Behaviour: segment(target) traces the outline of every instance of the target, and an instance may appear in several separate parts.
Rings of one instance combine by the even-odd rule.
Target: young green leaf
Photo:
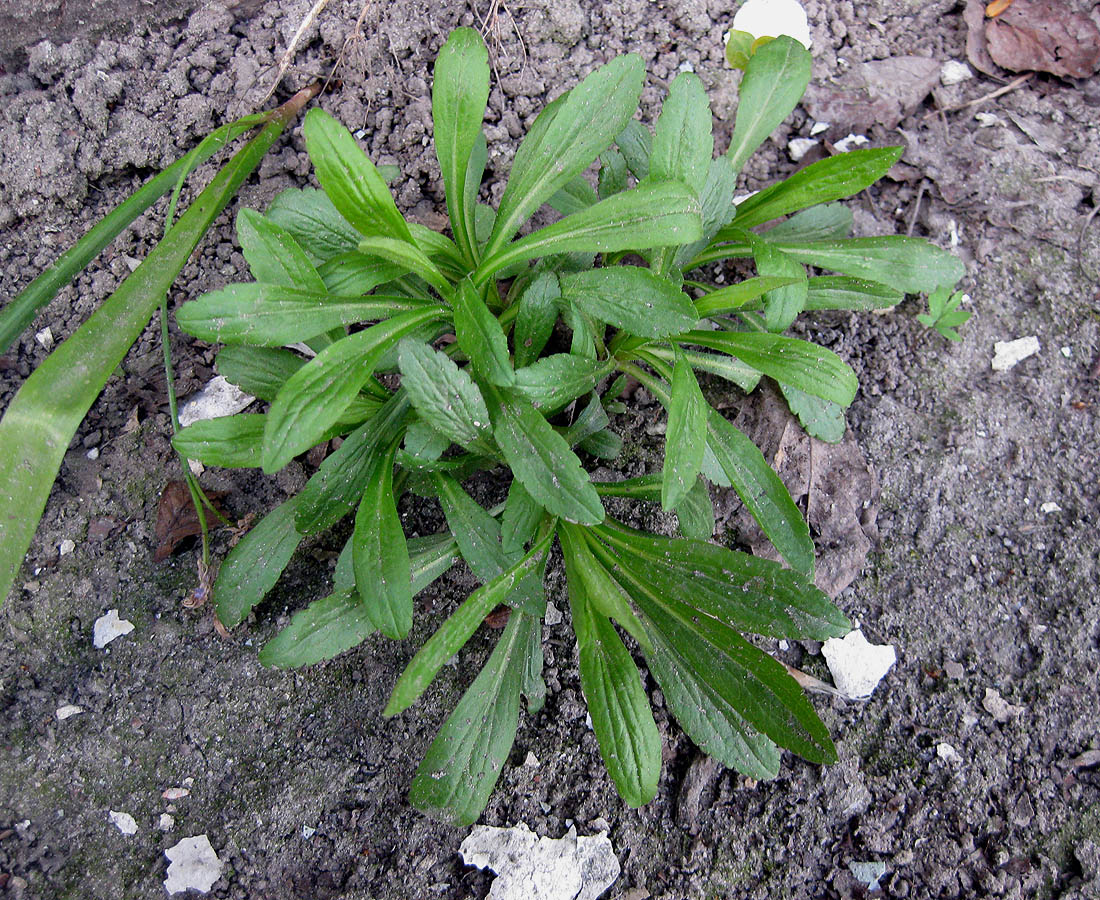
[[[792,413],[797,417],[808,434],[827,443],[837,443],[842,441],[846,426],[844,415],[844,407],[831,401],[820,398],[785,384],[779,384],[780,388]]]
[[[283,190],[267,208],[265,217],[289,232],[315,264],[319,264],[356,249],[361,235],[338,211],[332,201],[323,191],[309,188]]]
[[[420,461],[429,462],[434,462],[438,460],[451,444],[450,440],[420,418],[415,418],[408,424],[405,434],[402,447],[404,452]]]
[[[524,395],[546,416],[558,411],[577,398],[590,392],[599,382],[613,371],[615,363],[613,359],[595,360],[572,354],[560,353],[543,357],[531,365],[515,371],[515,389]]]
[[[677,75],[670,87],[657,122],[649,160],[649,177],[655,181],[673,180],[683,182],[698,195],[702,194],[713,153],[713,142],[709,101],[698,75],[684,72]]]
[[[319,266],[318,272],[322,279],[327,292],[335,297],[361,297],[377,287],[397,279],[409,272],[407,266],[394,263],[361,253],[357,249],[344,252],[327,260]],[[358,247],[358,235],[353,246]]]
[[[583,175],[577,175],[551,196],[547,202],[554,209],[563,216],[567,216],[592,206],[601,199],[602,195],[597,192]]]
[[[545,515],[545,511],[530,495],[519,480],[513,479],[510,485],[500,525],[502,547],[506,554],[521,554],[526,544],[535,538],[538,527]]]
[[[652,150],[653,136],[647,127],[636,120],[631,119],[615,139],[615,143],[623,155],[630,171],[639,181],[645,180],[649,174],[650,157]]]
[[[790,276],[760,276],[742,281],[724,288],[711,291],[695,301],[696,311],[700,317],[710,317],[736,311],[751,306],[753,302],[770,291],[798,283],[800,277]]]
[[[751,440],[717,412],[712,412],[708,421],[708,446],[725,475],[746,507],[775,547],[796,572],[812,576],[814,569],[814,548],[807,526],[786,487]]]
[[[836,276],[815,276],[810,278],[806,310],[838,309],[862,311],[893,308],[904,299],[904,293],[877,282],[840,275]]]
[[[326,293],[324,283],[310,259],[288,231],[251,209],[240,209],[236,221],[236,230],[243,254],[255,281],[291,288],[316,294]]]
[[[517,562],[502,573],[475,590],[423,645],[410,662],[398,680],[383,714],[388,717],[398,714],[415,702],[435,677],[444,664],[462,648],[490,612],[510,594],[520,582],[537,570],[542,558],[549,548],[554,533],[551,529]],[[526,614],[517,609],[513,614],[514,619]]]
[[[676,268],[681,269],[703,250],[719,230],[731,220],[736,210],[732,202],[736,191],[737,175],[730,167],[724,157],[710,161],[700,198],[703,233],[700,239],[677,248],[672,261]]]
[[[742,230],[749,229],[793,212],[854,195],[880,179],[900,157],[904,147],[888,147],[855,150],[817,161],[784,180],[762,190],[738,204],[733,226]]]
[[[543,708],[548,687],[543,677],[544,656],[543,655],[541,617],[537,618],[525,615],[523,623],[526,636],[526,647],[521,651],[524,667],[520,690],[527,699],[528,714],[535,715]],[[544,579],[546,562],[544,558],[538,578],[540,582]]]
[[[697,478],[687,494],[675,507],[680,532],[686,538],[704,541],[713,538],[716,525],[714,507],[708,488],[702,478]]]
[[[600,156],[600,167],[597,178],[597,195],[600,200],[627,189],[628,169],[624,158],[621,153],[612,147],[603,152]],[[584,176],[578,176],[582,181]]]
[[[260,449],[266,416],[257,414],[241,414],[198,421],[180,430],[172,439],[173,448],[184,458],[195,460],[208,465],[230,468],[239,467],[259,467]]]
[[[918,314],[917,319],[927,327],[934,328],[946,339],[958,342],[962,340],[955,328],[969,320],[972,312],[958,309],[962,301],[970,299],[963,291],[952,293],[950,287],[941,287],[931,292],[928,297],[929,314]]]
[[[294,514],[298,498],[294,497],[267,514],[231,551],[219,569],[212,593],[218,619],[229,629],[238,625],[275,585],[303,538],[294,528]]]
[[[464,447],[475,448],[484,453],[492,452],[492,430],[488,411],[479,389],[465,370],[461,369],[447,356],[420,342],[406,339],[399,345],[398,361],[402,376],[402,383],[412,404],[431,427],[450,440]]]
[[[533,212],[558,190],[586,168],[620,133],[637,107],[644,77],[644,66],[640,58],[632,54],[619,57],[593,72],[567,94],[543,129],[531,131],[518,149],[505,192],[499,205],[495,226],[485,251],[486,256],[493,256],[506,244]]]
[[[447,206],[455,239],[464,257],[471,265],[475,263],[478,249],[474,228],[474,209],[466,184],[470,156],[481,132],[489,91],[489,69],[487,49],[481,36],[472,28],[459,28],[452,31],[436,59],[432,90],[432,107],[435,146],[442,173]]]
[[[278,347],[312,338],[345,325],[389,318],[400,313],[419,310],[436,305],[427,300],[395,296],[371,296],[353,299],[329,296],[326,291],[310,292],[274,284],[248,283],[232,285],[203,295],[198,299],[183,304],[177,312],[177,322],[183,330],[205,341],[268,347]]]
[[[412,596],[409,554],[393,491],[393,466],[399,441],[394,440],[386,451],[376,455],[356,517],[353,539],[353,560],[356,588],[370,622],[387,637],[400,640],[407,636],[412,624]]]
[[[721,351],[735,356],[747,365],[783,383],[847,407],[852,402],[859,382],[851,368],[832,351],[809,342],[776,334],[718,331],[711,332],[695,331],[680,336],[677,340]]]
[[[413,595],[418,594],[447,571],[458,561],[460,554],[453,536],[448,531],[441,534],[409,539],[407,543],[410,559],[410,569]]]
[[[769,291],[763,297],[766,326],[769,332],[778,333],[785,331],[805,307],[808,293],[808,280],[805,268],[765,240],[750,236],[750,243],[757,270],[760,276],[791,278],[792,284]]]
[[[560,286],[556,275],[552,272],[543,272],[536,276],[520,295],[514,329],[515,366],[519,369],[538,360],[550,337],[559,314],[558,302],[561,296]]]
[[[469,359],[474,370],[491,383],[507,386],[515,382],[515,374],[509,358],[507,338],[498,320],[488,308],[471,281],[464,278],[455,294],[453,311],[457,341]]]
[[[215,363],[217,371],[231,383],[246,393],[268,402],[272,402],[282,385],[307,361],[291,351],[283,349],[236,346],[223,348],[218,354]]]
[[[514,741],[518,722],[519,702],[529,667],[526,655],[533,643],[531,632],[539,627],[538,619],[518,613],[512,616],[488,661],[441,728],[418,769],[410,790],[410,799],[414,806],[452,825],[464,827],[474,823],[486,804]]]
[[[327,347],[288,380],[272,403],[265,432],[263,460],[265,473],[272,473],[279,470],[298,454],[312,447],[323,432],[335,423],[369,378],[383,353],[416,328],[447,315],[442,307],[431,306],[402,314],[345,338]]]
[[[627,266],[612,266],[559,277],[563,297],[600,321],[642,337],[661,338],[677,334],[694,327],[698,320],[698,315],[689,297],[674,282],[643,267]]]
[[[790,240],[795,241],[805,241],[843,239],[848,237],[853,227],[854,219],[851,208],[839,203],[829,203],[814,206],[797,213],[784,221],[765,231],[763,236],[770,241]]]
[[[539,256],[577,252],[613,252],[685,244],[699,239],[702,234],[699,202],[690,190],[676,181],[644,184],[612,196],[550,225],[529,234],[491,254],[488,250],[474,277],[476,283],[483,283],[493,274],[517,263]]]
[[[501,526],[494,518],[472,499],[455,479],[440,473],[430,473],[430,479],[441,504],[450,530],[453,535],[463,557],[478,580],[484,584],[496,578],[513,565],[522,554],[510,555],[503,550],[501,540]]]
[[[364,237],[358,244],[358,251],[366,255],[377,257],[394,266],[413,273],[428,282],[445,299],[450,300],[452,289],[450,283],[431,259],[416,243],[381,235]]]
[[[347,129],[326,112],[315,108],[306,115],[303,128],[308,152],[313,163],[318,181],[341,215],[364,236],[386,236],[410,243],[414,242],[408,227],[396,206],[384,179]]]
[[[661,495],[662,506],[667,512],[680,504],[694,485],[702,463],[703,452],[706,444],[707,416],[710,409],[702,393],[689,363],[682,354],[677,354],[673,375],[666,436]]]
[[[525,397],[515,392],[506,393],[491,387],[486,397],[494,427],[494,436],[515,477],[520,480],[533,498],[551,514],[579,524],[593,524],[603,520],[604,511],[599,498],[579,460],[565,441]]]
[[[668,346],[649,346],[644,352],[643,358],[655,357],[668,364],[674,363],[676,349],[683,353],[693,369],[710,373],[736,384],[745,393],[751,392],[760,381],[761,373],[733,357],[710,354],[688,348],[675,348]]]
[[[287,626],[260,650],[258,657],[261,665],[278,668],[295,668],[330,659],[362,642],[375,631],[357,594],[345,590],[313,602],[295,614]]]
[[[735,126],[727,156],[732,170],[739,173],[747,159],[780,124],[787,118],[803,95],[810,79],[812,56],[796,39],[781,35],[757,49],[750,60],[741,83]]]

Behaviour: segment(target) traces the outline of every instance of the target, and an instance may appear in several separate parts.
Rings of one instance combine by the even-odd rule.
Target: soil
[[[778,780],[757,784],[708,764],[667,714],[650,682],[666,758],[658,799],[638,811],[624,807],[605,774],[585,713],[568,621],[546,627],[547,707],[522,721],[512,757],[481,821],[559,837],[573,822],[581,835],[608,830],[623,869],[608,898],[865,897],[850,863],[880,860],[887,867],[876,897],[1100,897],[1100,765],[1100,694],[1100,426],[1100,222],[1086,227],[1100,197],[1100,83],[1037,75],[999,97],[955,112],[935,112],[986,95],[1011,79],[977,74],[957,85],[936,84],[894,123],[864,129],[873,144],[905,143],[904,160],[882,184],[852,200],[860,234],[914,233],[951,248],[967,263],[971,318],[955,345],[920,327],[916,299],[885,316],[834,314],[799,327],[849,360],[862,385],[848,418],[852,435],[882,482],[876,541],[858,578],[837,600],[873,641],[895,645],[899,661],[867,703],[814,699],[839,748],[840,763],[822,769],[787,756]],[[425,615],[407,643],[375,639],[329,663],[293,673],[260,668],[255,649],[329,583],[338,535],[309,541],[278,588],[228,640],[217,636],[209,613],[180,605],[196,582],[193,552],[155,564],[153,527],[160,489],[178,473],[170,449],[157,323],[152,323],[75,437],[22,574],[0,617],[0,897],[150,898],[164,896],[165,849],[185,836],[206,834],[227,868],[211,894],[223,898],[485,898],[492,875],[464,867],[456,851],[466,831],[437,824],[410,808],[405,795],[416,764],[469,675],[453,668],[416,711],[386,721],[380,714],[396,674],[431,627]],[[180,21],[128,19],[125,32],[77,30],[69,43],[6,44],[7,72],[0,76],[0,291],[10,298],[132,188],[218,125],[262,101],[275,63],[311,3],[273,0],[260,7],[204,6]],[[649,73],[641,117],[651,123],[666,84],[685,63],[702,77],[715,104],[717,148],[728,143],[736,94],[721,48],[730,5],[712,0],[531,0],[524,4],[371,4],[357,33],[360,0],[334,0],[306,36],[278,96],[343,64],[321,104],[351,128],[376,162],[400,165],[397,202],[411,217],[438,227],[443,193],[430,140],[430,64],[451,27],[469,23],[488,32],[495,69],[487,126],[494,181],[501,186],[517,139],[548,99],[618,52],[641,53]],[[965,61],[966,26],[956,0],[809,0],[819,91],[866,62],[903,56]],[[0,361],[0,409],[46,352],[35,331],[63,341],[157,240],[161,221],[151,213],[120,237]],[[171,296],[173,306],[244,275],[229,210],[188,265]],[[275,478],[209,470],[202,479],[237,517],[264,512],[300,486],[308,472],[297,462]],[[240,205],[260,208],[282,189],[311,179],[300,131],[283,138],[241,194]],[[746,168],[742,186],[751,190],[795,170],[785,146],[813,124],[800,108]],[[211,376],[213,352],[174,331],[171,339],[183,394]],[[1005,373],[991,370],[994,341],[1037,335],[1041,351]],[[472,584],[458,569],[423,595],[425,612],[448,610]],[[110,608],[136,628],[101,651],[92,646],[92,622]],[[640,395],[619,425],[624,434],[642,434],[659,412]],[[785,661],[827,678],[818,646],[801,643],[783,653]],[[404,508],[409,528],[437,528],[438,508]],[[130,812],[139,828],[129,837],[108,820],[109,811]],[[562,573],[551,567],[549,598],[564,611]],[[627,457],[637,469],[658,461],[644,441]],[[465,658],[475,663],[492,639],[479,636]],[[850,124],[837,120],[823,137],[838,141]],[[84,711],[60,721],[55,711],[70,703]]]

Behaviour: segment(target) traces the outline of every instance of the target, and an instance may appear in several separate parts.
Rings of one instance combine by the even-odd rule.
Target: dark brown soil
[[[807,323],[807,332],[851,361],[863,386],[847,421],[882,483],[879,537],[861,576],[837,601],[874,641],[896,645],[900,661],[867,703],[814,700],[839,747],[841,763],[823,770],[788,756],[777,781],[757,784],[707,766],[652,692],[667,757],[658,799],[639,811],[624,807],[607,778],[586,718],[568,621],[546,627],[547,707],[522,721],[513,756],[481,821],[559,837],[574,822],[582,835],[607,829],[624,869],[609,898],[864,897],[849,863],[883,861],[882,897],[1100,897],[1100,766],[1081,754],[1100,749],[1100,468],[1100,221],[1084,227],[1100,196],[1100,84],[1038,75],[1003,96],[956,112],[935,112],[988,94],[1014,76],[936,85],[889,130],[880,121],[863,130],[874,145],[906,144],[903,166],[853,201],[860,234],[913,233],[950,247],[966,262],[973,315],[956,346],[922,329],[915,299],[888,316],[835,315]],[[285,580],[229,640],[219,638],[208,615],[180,606],[196,580],[193,554],[153,563],[158,492],[178,471],[170,452],[157,323],[151,325],[76,436],[18,584],[0,617],[0,897],[150,898],[164,896],[165,847],[204,832],[228,868],[212,895],[230,898],[485,898],[491,875],[463,867],[456,851],[466,832],[438,825],[410,808],[404,795],[418,760],[491,639],[482,637],[416,710],[387,721],[380,714],[397,672],[432,626],[427,614],[408,643],[376,639],[328,664],[294,673],[261,669],[254,652],[301,606],[326,590],[338,537],[308,543]],[[273,0],[249,15],[210,5],[177,22],[135,22],[125,33],[3,49],[12,63],[0,79],[0,296],[11,297],[125,194],[220,123],[253,108],[266,93],[273,66],[311,3]],[[343,51],[338,84],[320,103],[356,132],[376,163],[398,163],[397,203],[414,218],[437,227],[444,198],[430,138],[430,64],[452,26],[484,26],[496,69],[486,129],[498,198],[517,140],[546,101],[618,52],[641,53],[650,72],[641,115],[651,123],[666,84],[685,63],[703,78],[714,102],[718,149],[728,143],[737,94],[721,48],[731,5],[710,0],[533,0],[520,4],[372,4],[356,37],[360,0],[335,0],[306,37],[278,95],[329,72]],[[965,25],[956,0],[809,1],[819,92],[864,62],[907,56],[965,61]],[[0,409],[46,352],[33,332],[64,340],[156,241],[161,221],[151,214],[130,229],[49,308],[0,364]],[[171,304],[245,276],[228,212],[183,272]],[[266,510],[302,484],[306,469],[296,463],[272,480],[246,471],[203,475],[237,517]],[[282,189],[311,179],[298,129],[272,152],[240,201],[260,208]],[[800,108],[747,167],[742,186],[751,190],[795,170],[786,142],[810,135],[810,116]],[[182,393],[210,377],[213,353],[174,331]],[[990,370],[994,341],[1036,334],[1042,350],[1005,373]],[[102,651],[92,647],[92,621],[113,607],[137,628]],[[450,609],[471,583],[456,571],[425,595],[425,614]],[[784,658],[821,676],[826,673],[817,646],[797,645]],[[618,425],[638,435],[659,413],[639,400]],[[139,831],[123,836],[107,818],[111,809],[134,815]],[[410,526],[438,524],[436,508],[404,508]],[[635,468],[657,463],[644,441],[626,457]],[[561,571],[550,571],[550,599],[565,610]],[[825,139],[844,138],[850,123],[834,121]],[[1016,708],[998,718],[991,690]],[[60,722],[54,712],[69,703],[84,711]],[[182,785],[191,793],[172,802],[162,792]],[[175,817],[170,832],[156,828],[163,812]]]

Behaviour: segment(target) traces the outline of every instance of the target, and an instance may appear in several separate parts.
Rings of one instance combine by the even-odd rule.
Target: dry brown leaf
[[[171,481],[166,484],[159,499],[155,529],[157,544],[153,561],[161,562],[172,554],[182,542],[201,533],[201,529],[198,516],[192,504],[190,493],[185,483],[181,481]],[[207,496],[217,508],[219,500],[225,496],[225,492],[207,492]]]
[[[964,12],[964,19],[967,29],[966,51],[968,60],[973,67],[984,74],[994,76],[998,74],[998,68],[989,53],[986,40],[985,25],[986,21],[985,6],[983,0],[967,0]]]
[[[1100,69],[1100,27],[1088,16],[1074,11],[1064,0],[1017,0],[998,17],[985,22],[984,31],[989,54],[996,64],[1011,71],[1045,71],[1061,77],[1087,78]]]

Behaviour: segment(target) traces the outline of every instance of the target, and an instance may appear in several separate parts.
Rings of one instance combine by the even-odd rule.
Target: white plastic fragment
[[[1053,501],[1048,501],[1041,504],[1040,509],[1042,513],[1049,514],[1062,511],[1062,509],[1059,504]]]
[[[801,160],[814,147],[820,143],[817,139],[797,137],[790,140],[787,147],[788,153],[792,161],[797,162]]]
[[[851,861],[847,866],[855,879],[867,887],[868,892],[878,890],[880,886],[880,879],[886,874],[887,868],[885,863],[880,861],[867,861],[861,862]]]
[[[55,713],[56,717],[58,721],[63,721],[71,717],[79,714],[83,712],[82,707],[72,704],[67,704],[58,708]]]
[[[54,344],[54,340],[51,329],[49,326],[35,333],[35,340],[47,351],[51,350]]]
[[[164,884],[168,893],[173,894],[193,890],[206,894],[222,874],[224,865],[218,858],[206,834],[185,838],[164,852],[170,862]]]
[[[95,648],[102,649],[117,638],[128,634],[134,630],[134,626],[130,621],[119,618],[117,609],[111,609],[95,621],[93,628],[93,644]]]
[[[750,33],[755,38],[787,35],[797,40],[810,50],[812,42],[808,24],[807,14],[798,0],[747,0],[738,10],[733,19],[732,30]]]
[[[956,60],[948,60],[941,66],[940,75],[941,83],[946,86],[958,84],[974,77],[974,73],[966,63]]]
[[[64,556],[72,553],[75,549],[76,545],[74,541],[70,539],[65,539],[60,542],[58,551],[60,556]]]
[[[1019,362],[1039,352],[1040,346],[1037,336],[1029,336],[1009,341],[997,341],[994,345],[995,354],[990,365],[994,371],[1006,371],[1012,368]]]
[[[939,742],[936,748],[937,756],[946,763],[954,765],[962,763],[962,758],[953,746],[945,742]]]
[[[860,629],[855,629],[842,639],[830,638],[824,643],[822,650],[837,688],[847,699],[864,699],[870,696],[877,685],[896,662],[896,653],[893,645],[873,645],[868,642]]]
[[[850,134],[833,144],[837,151],[845,153],[860,146],[870,143],[869,139],[864,135]]]
[[[620,865],[605,831],[592,837],[578,837],[574,826],[560,839],[536,836],[524,823],[511,828],[475,826],[459,848],[465,864],[494,870],[497,874],[486,900],[595,900],[619,877]]]
[[[179,411],[179,419],[182,426],[190,425],[197,421],[233,415],[241,412],[256,399],[246,394],[230,383],[222,376],[216,376],[201,389],[188,397],[181,405]]]
[[[134,835],[137,831],[137,823],[133,816],[125,812],[109,811],[109,819],[118,829],[122,833],[126,835]]]
[[[301,834],[302,838],[307,840],[313,837],[316,833],[317,829],[315,827],[304,825],[301,830]]]

